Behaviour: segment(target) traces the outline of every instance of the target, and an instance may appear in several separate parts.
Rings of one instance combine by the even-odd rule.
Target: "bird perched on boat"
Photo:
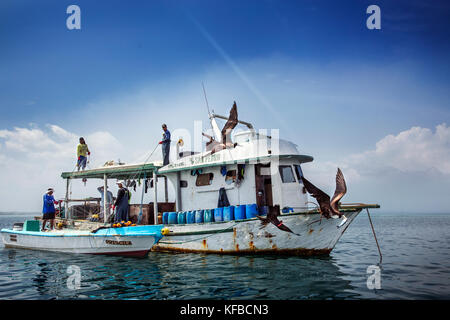
[[[319,213],[327,219],[332,218],[344,217],[344,221],[340,224],[343,225],[347,219],[342,212],[339,211],[339,202],[346,193],[347,189],[344,177],[341,170],[338,168],[336,176],[336,187],[335,192],[332,199],[324,192],[315,186],[305,178],[302,175],[302,179],[305,189],[319,202]]]
[[[269,207],[269,211],[266,217],[266,218],[259,216],[256,217],[261,220],[261,225],[260,229],[265,227],[270,223],[274,224],[277,228],[283,231],[289,232],[294,234],[299,235],[299,234],[294,233],[290,228],[283,224],[283,222],[276,217],[280,214],[280,206],[278,205],[274,205],[276,206],[271,206]]]
[[[229,117],[223,128],[221,132],[221,137],[222,141],[220,142],[213,140],[211,136],[209,143],[207,143],[207,149],[211,149],[211,154],[227,148],[235,147],[238,143],[232,143],[231,137],[231,133],[233,129],[237,126],[238,122],[237,106],[235,100],[230,112]],[[208,137],[207,135],[203,134],[204,136]]]

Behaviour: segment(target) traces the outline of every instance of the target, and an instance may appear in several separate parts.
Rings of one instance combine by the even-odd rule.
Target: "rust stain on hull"
[[[256,249],[252,240],[251,242],[250,240],[249,245],[250,250],[255,251]]]
[[[266,231],[265,230],[264,237],[269,238],[275,237],[276,236],[272,234]]]
[[[308,235],[312,234],[314,230],[315,229],[311,229],[308,231]]]
[[[204,240],[203,238],[202,245],[204,249],[208,249],[207,243],[205,238]]]
[[[280,255],[303,256],[312,256],[329,255],[332,249],[308,249],[304,248],[290,249],[278,249],[274,244],[271,249],[255,249],[253,250],[249,249],[239,250],[238,245],[236,245],[238,250],[201,250],[191,249],[175,248],[161,247],[156,245],[152,247],[151,251],[156,252],[170,252],[193,253],[204,253],[221,254],[234,255],[251,254]]]

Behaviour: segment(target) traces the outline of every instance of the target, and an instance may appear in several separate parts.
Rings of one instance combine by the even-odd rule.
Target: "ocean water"
[[[312,258],[271,256],[229,256],[196,254],[152,253],[146,259],[66,254],[14,249],[0,248],[0,299],[283,299],[433,299],[450,299],[450,214],[397,214],[381,213],[373,209],[371,215],[383,256],[383,261],[380,267],[381,289],[369,289],[367,283],[369,266],[378,264],[379,256],[366,213],[362,212],[350,226],[329,256]],[[67,284],[70,275],[67,268],[72,265],[79,266],[81,274],[80,289],[72,290]],[[28,217],[13,215],[0,215],[0,228],[11,227],[13,223],[23,221]]]

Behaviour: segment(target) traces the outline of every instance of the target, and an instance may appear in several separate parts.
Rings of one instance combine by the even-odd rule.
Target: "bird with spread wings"
[[[227,148],[231,148],[236,146],[236,144],[232,144],[231,135],[232,130],[236,127],[238,123],[238,119],[237,108],[236,102],[235,101],[230,111],[229,117],[223,128],[221,132],[221,142],[215,141],[212,137],[207,135],[203,133],[203,135],[211,140],[206,144],[207,150],[211,150],[211,154]]]
[[[345,221],[347,220],[343,213],[339,211],[339,202],[347,192],[346,183],[342,171],[338,168],[336,176],[336,187],[335,192],[331,201],[329,195],[324,192],[315,186],[304,177],[301,178],[306,189],[317,201],[319,205],[319,211],[321,215],[328,219],[333,218],[344,217]]]

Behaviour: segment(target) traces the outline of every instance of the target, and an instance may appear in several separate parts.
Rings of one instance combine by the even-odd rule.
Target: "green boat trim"
[[[149,177],[161,167],[153,163],[143,163],[145,164],[125,165],[106,167],[104,167],[81,171],[65,172],[61,174],[61,178],[68,179],[93,178],[104,179],[104,175],[106,175],[108,179],[112,178],[121,179],[127,179],[133,176],[136,180],[145,177],[143,176]]]
[[[229,232],[233,232],[232,226],[225,229],[207,230],[184,232],[176,232],[170,231],[165,237],[178,236],[196,235],[211,234]],[[364,209],[375,208],[380,208],[380,205],[376,204],[370,204],[357,203],[353,204],[342,204],[340,207],[340,212],[347,213],[360,211]],[[214,224],[220,224],[232,222],[236,224],[259,219],[255,217],[254,218],[235,220],[227,221],[207,222],[201,223],[201,225]],[[283,217],[300,215],[319,214],[319,211],[316,209],[301,212],[289,213],[280,214],[280,217]],[[180,226],[179,224],[164,224],[170,229],[171,226]],[[184,224],[182,226],[194,226],[197,224]]]

